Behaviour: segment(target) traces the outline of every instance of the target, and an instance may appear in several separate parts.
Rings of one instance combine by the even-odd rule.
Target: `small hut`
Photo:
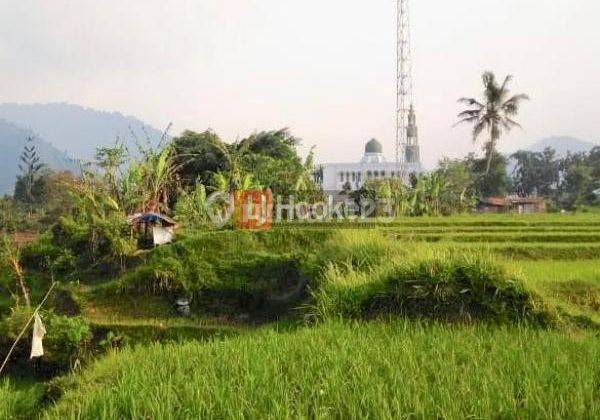
[[[484,213],[500,213],[507,212],[509,208],[509,204],[505,198],[501,197],[485,197],[478,200],[477,208],[479,212]]]
[[[488,197],[479,199],[478,206],[478,211],[484,213],[512,213],[523,214],[542,213],[546,212],[546,207],[545,200],[540,197],[532,197],[509,196],[507,197]]]
[[[519,214],[546,213],[546,204],[544,199],[540,197],[510,197],[511,211]]]
[[[176,222],[172,219],[164,215],[153,212],[147,212],[143,213],[137,213],[129,216],[128,221],[132,227],[132,229],[143,233],[144,238],[151,241],[150,245],[155,246],[166,244],[172,242],[175,236],[175,230],[177,226]]]

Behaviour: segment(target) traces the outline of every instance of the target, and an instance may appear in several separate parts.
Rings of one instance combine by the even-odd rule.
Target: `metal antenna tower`
[[[406,179],[405,168],[405,152],[408,141],[408,114],[413,101],[412,70],[410,30],[409,0],[397,0],[397,54],[396,87],[397,98],[396,107],[396,161],[401,179]]]

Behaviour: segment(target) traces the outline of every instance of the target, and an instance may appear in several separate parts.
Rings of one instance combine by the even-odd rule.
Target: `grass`
[[[452,321],[470,321],[476,319],[492,322],[553,322],[551,313],[524,287],[520,278],[501,266],[488,256],[472,253],[457,254],[450,252],[431,251],[418,248],[398,259],[386,258],[374,267],[368,268],[330,264],[325,271],[323,277],[313,291],[315,313],[321,320],[334,317],[357,318],[369,318],[385,314],[392,314],[416,318],[431,318]]]
[[[40,402],[43,396],[43,387],[38,384],[20,380],[16,380],[0,379],[0,419],[24,419],[34,417]]]
[[[162,345],[131,349],[107,357],[73,380],[64,396],[43,415],[46,419],[179,418],[382,418],[438,418],[453,419],[476,418],[597,418],[600,414],[600,344],[595,336],[585,332],[570,336],[556,331],[516,327],[496,328],[483,326],[454,328],[442,325],[426,325],[405,321],[368,323],[334,322],[290,332],[261,331],[249,336],[206,344]]]
[[[505,242],[538,243],[542,242],[549,243],[596,243],[600,242],[600,234],[596,233],[582,233],[578,232],[556,233],[529,233],[525,232],[517,233],[483,233],[476,232],[467,234],[443,233],[434,235],[430,234],[421,235],[412,233],[404,234],[397,234],[397,240],[421,240],[429,242],[436,242],[440,241],[466,243],[490,243]]]
[[[109,332],[123,338],[126,348],[101,359],[82,371],[56,380],[50,388],[67,391],[42,413],[43,418],[351,418],[600,418],[600,340],[600,218],[598,214],[556,215],[502,215],[406,218],[387,223],[358,223],[282,224],[267,232],[181,232],[175,244],[152,250],[122,276],[73,284],[68,288],[100,339]],[[0,418],[31,417],[44,391],[41,386],[11,381],[0,385]],[[258,305],[272,311],[278,296],[285,296],[301,278],[307,280],[313,295],[289,300],[283,322],[258,327],[243,317]],[[195,314],[191,319],[174,319],[173,299],[180,294],[192,294]]]
[[[554,225],[548,233],[527,231],[520,235],[516,232],[479,233],[473,226],[465,243],[455,242],[456,233],[440,235],[444,240],[433,243],[422,242],[413,236],[397,236],[396,228],[348,229],[280,228],[270,232],[219,232],[208,234],[185,232],[176,244],[151,251],[145,264],[127,274],[117,282],[119,293],[110,284],[90,299],[85,315],[91,319],[118,324],[118,319],[173,317],[172,300],[174,295],[184,293],[193,295],[198,308],[207,314],[234,318],[241,313],[267,311],[274,306],[267,296],[275,291],[291,287],[303,277],[308,280],[317,302],[304,302],[304,307],[313,305],[317,314],[364,316],[379,312],[376,306],[396,306],[396,313],[406,313],[407,290],[402,291],[392,277],[400,275],[410,283],[412,277],[424,278],[420,270],[431,271],[432,267],[424,268],[418,266],[433,254],[438,254],[438,266],[451,256],[465,255],[469,258],[478,258],[490,274],[502,260],[509,258],[509,272],[517,262],[537,262],[540,267],[548,266],[546,261],[562,258],[572,261],[570,272],[577,272],[580,267],[596,267],[600,257],[600,242],[579,243],[575,240],[587,235],[594,241],[597,235],[578,232],[560,232],[556,216],[549,219]],[[500,280],[496,273],[484,280],[463,279],[455,283],[452,277],[471,266],[454,258],[455,270],[448,265],[439,269],[438,278],[432,277],[423,284],[410,284],[416,289],[427,294],[419,305],[412,299],[412,316],[435,316],[434,311],[445,312],[450,317],[458,311],[464,319],[476,318],[481,305],[472,303],[485,295],[472,295],[473,282]],[[528,307],[526,319],[544,312],[544,303],[559,306],[569,314],[598,320],[593,298],[588,308],[579,307],[562,291],[552,290],[527,277],[532,273],[525,272],[522,279],[509,278],[510,274],[504,280],[525,286],[522,309]],[[538,241],[559,237],[568,238],[567,242],[528,242],[532,236]],[[491,298],[499,305],[508,304],[494,291]],[[303,302],[294,301],[281,313],[285,314]],[[437,299],[441,287],[452,296]],[[362,284],[348,285],[349,280],[361,278]],[[538,294],[547,301],[539,303],[533,300]],[[433,297],[435,301],[432,308],[424,303]],[[579,221],[592,219],[570,216]],[[466,301],[471,301],[470,308],[465,311]],[[477,241],[484,235],[487,241]],[[413,267],[401,267],[408,262]],[[428,308],[418,313],[418,307]]]
[[[518,260],[546,261],[561,260],[571,260],[576,262],[580,265],[588,264],[589,260],[600,259],[600,243],[589,244],[567,243],[549,243],[545,242],[533,243],[524,243],[516,241],[511,243],[470,244],[462,245],[464,249],[476,249],[488,251],[498,256],[504,257],[513,261]]]
[[[513,227],[558,226],[567,228],[572,227],[600,227],[600,218],[598,213],[556,214],[530,214],[522,215],[512,214],[460,215],[448,217],[402,217],[389,221],[378,221],[374,219],[363,220],[359,219],[353,222],[343,221],[334,221],[315,223],[284,222],[276,224],[275,227],[284,229],[295,228],[313,228],[317,229],[330,228],[352,228],[399,227],[411,228],[420,227],[473,227],[477,228],[496,227]]]
[[[531,284],[541,283],[548,284],[558,284],[566,282],[581,281],[595,285],[600,287],[600,259],[583,262],[566,260],[538,261],[527,261],[519,262],[517,265],[523,272]]]
[[[578,261],[561,260],[543,261],[521,261],[516,264],[512,262],[507,264],[516,265],[522,272],[527,288],[536,292],[546,301],[562,309],[573,316],[587,317],[600,326],[600,259],[582,262]]]

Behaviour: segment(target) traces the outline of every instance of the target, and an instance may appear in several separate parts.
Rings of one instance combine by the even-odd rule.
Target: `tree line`
[[[83,165],[79,174],[56,173],[44,166],[36,152],[33,140],[28,140],[22,153],[20,165],[21,172],[16,182],[13,205],[25,207],[30,214],[34,208],[49,220],[86,214],[101,218],[115,210],[123,214],[142,211],[156,211],[197,221],[206,220],[202,210],[208,194],[214,191],[229,192],[270,188],[274,195],[295,196],[297,201],[314,201],[323,198],[314,167],[314,148],[304,160],[298,155],[297,148],[301,141],[287,129],[258,132],[238,141],[226,142],[210,129],[203,132],[186,131],[174,138],[165,135],[157,145],[147,140],[131,152],[119,140],[113,146],[98,149],[93,162]],[[582,206],[597,204],[600,185],[600,146],[588,152],[558,156],[550,147],[542,152],[519,151],[507,157],[498,152],[497,146],[504,133],[520,126],[516,119],[522,103],[530,98],[524,94],[512,94],[510,90],[511,75],[499,82],[493,73],[487,72],[482,75],[483,92],[479,98],[460,98],[458,102],[467,108],[458,114],[458,124],[471,124],[473,141],[482,143],[483,157],[472,153],[461,159],[442,159],[435,170],[420,175],[412,174],[408,183],[391,180],[369,180],[357,191],[342,191],[359,202],[361,197],[382,197],[393,201],[398,214],[410,215],[462,213],[472,211],[481,197],[513,195],[537,195],[550,200],[552,208],[572,210]],[[3,199],[3,209],[10,208],[11,203]],[[3,211],[3,219],[10,220],[10,212]],[[508,171],[509,161],[513,171]]]

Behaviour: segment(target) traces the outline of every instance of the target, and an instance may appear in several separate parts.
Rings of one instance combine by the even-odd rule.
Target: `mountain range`
[[[21,128],[16,125],[4,120],[0,120],[0,195],[13,193],[14,186],[19,169],[18,167],[19,159],[26,141],[29,137],[33,137],[35,146],[38,154],[44,164],[53,169],[60,170],[68,170],[74,172],[78,171],[78,163],[39,137],[33,131]]]
[[[29,105],[8,103],[0,105],[0,194],[12,193],[19,170],[17,164],[25,142],[28,137],[34,137],[35,144],[42,161],[51,169],[77,171],[79,167],[78,160],[88,161],[93,159],[95,150],[100,147],[113,145],[118,138],[133,152],[137,151],[136,141],[144,144],[147,140],[156,144],[162,136],[162,132],[136,118],[125,116],[117,112],[106,112],[69,104],[35,104]]]
[[[18,161],[26,139],[32,136],[41,159],[48,167],[57,170],[77,171],[79,167],[79,160],[87,161],[92,160],[96,149],[100,147],[113,145],[118,138],[133,152],[137,151],[136,143],[149,141],[154,144],[161,138],[162,132],[138,119],[115,112],[107,112],[70,104],[56,103],[23,105],[25,104],[0,104],[0,194],[12,193],[18,172]],[[569,151],[573,153],[587,151],[599,144],[567,136],[554,136],[538,141],[526,149],[532,151],[541,151],[548,146],[554,148],[559,156],[564,156]]]
[[[162,137],[162,132],[136,118],[122,115],[121,113],[101,111],[76,105],[60,103],[42,104],[0,104],[0,118],[35,133],[44,140],[60,150],[66,151],[69,156],[77,159],[92,160],[96,148],[113,145],[118,137],[132,152],[136,150],[136,141],[144,142],[148,139],[154,143]]]

